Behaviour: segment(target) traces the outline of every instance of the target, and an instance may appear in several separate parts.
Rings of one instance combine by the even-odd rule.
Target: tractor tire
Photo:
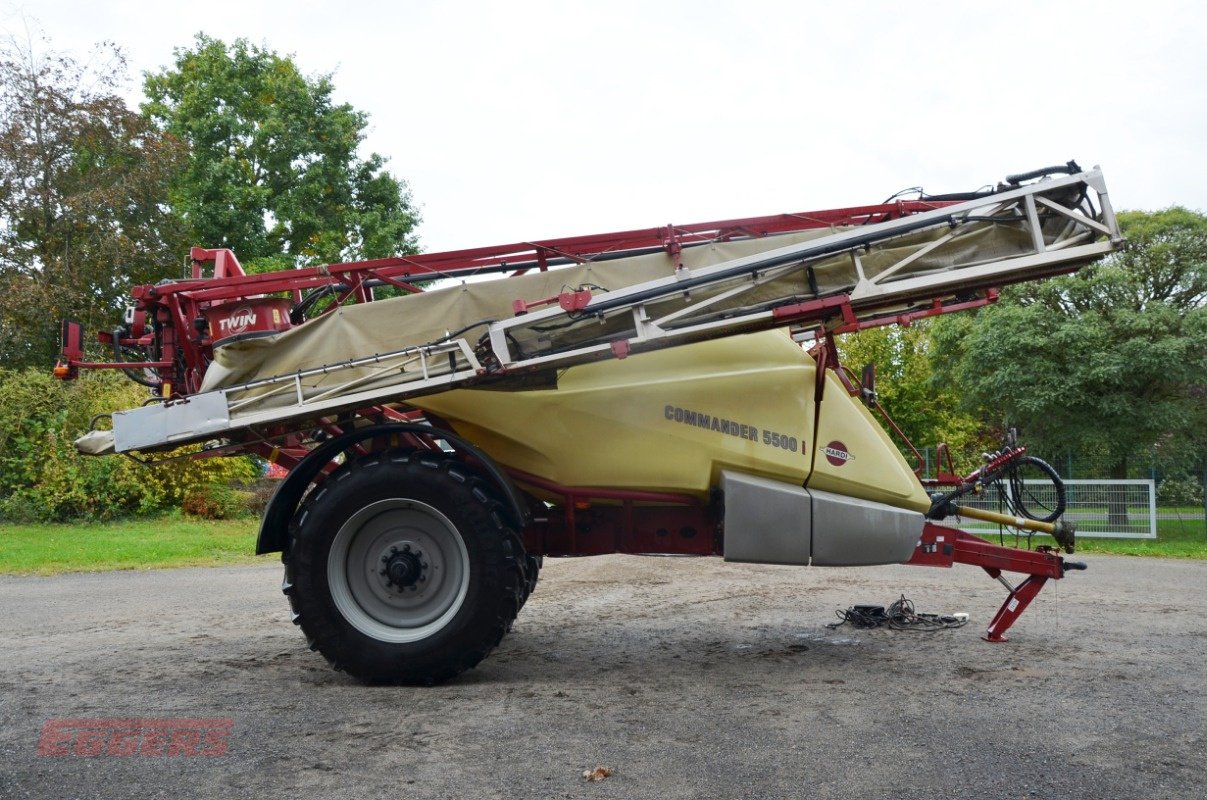
[[[283,590],[312,650],[318,650],[333,666],[367,683],[433,685],[474,667],[497,646],[513,622],[529,588],[528,560],[518,536],[509,526],[487,482],[455,459],[435,452],[389,451],[366,456],[341,466],[313,491],[296,516],[292,540],[286,552]]]
[[[524,586],[521,599],[521,608],[525,603],[535,589],[539,579],[539,574],[543,564],[543,556],[535,556],[528,553],[525,557],[525,567],[524,571],[525,577]]]

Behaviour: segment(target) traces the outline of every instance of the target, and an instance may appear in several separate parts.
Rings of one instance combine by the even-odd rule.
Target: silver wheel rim
[[[328,557],[327,578],[334,604],[342,616],[361,633],[383,642],[404,643],[425,639],[444,628],[462,607],[469,587],[469,557],[464,541],[454,525],[436,508],[415,500],[395,498],[374,502],[355,513],[337,532]]]

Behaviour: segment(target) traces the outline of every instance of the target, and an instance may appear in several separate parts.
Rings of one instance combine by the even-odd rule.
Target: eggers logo
[[[38,754],[44,756],[75,756],[79,757],[124,756],[212,757],[227,754],[233,719],[68,719],[50,720],[45,723],[38,746]]]
[[[820,449],[829,463],[837,467],[841,467],[847,462],[855,458],[847,449],[845,444],[840,441],[834,440]]]

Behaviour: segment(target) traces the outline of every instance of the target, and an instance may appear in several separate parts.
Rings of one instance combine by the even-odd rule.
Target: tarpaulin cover
[[[201,391],[228,387],[263,378],[336,363],[358,357],[389,352],[444,339],[448,333],[478,322],[512,318],[514,299],[531,302],[584,286],[596,287],[595,293],[674,275],[675,264],[667,253],[656,253],[478,282],[468,282],[427,292],[368,303],[349,305],[278,334],[232,342],[218,348],[213,362],[208,369]],[[715,244],[684,249],[682,256],[683,265],[694,269],[827,235],[832,231],[821,230],[768,238]],[[303,381],[309,393],[354,379],[370,377],[370,367],[314,376]],[[396,378],[384,374],[378,379],[358,382],[358,390],[387,384]],[[472,342],[487,331],[485,325],[462,334]]]
[[[216,349],[215,360],[208,368],[202,391],[231,387],[262,378],[286,374],[443,340],[448,334],[482,322],[461,334],[472,344],[486,331],[485,322],[512,318],[514,300],[534,301],[586,286],[598,293],[675,275],[675,263],[668,254],[661,252],[620,259],[606,260],[503,279],[464,283],[422,293],[369,303],[348,305],[279,334],[231,342]],[[811,264],[817,295],[803,269],[798,269],[709,306],[709,312],[717,316],[750,306],[783,304],[850,290],[858,279],[851,254],[844,253]],[[958,235],[910,263],[894,279],[941,271],[956,263],[985,262],[1025,254],[1031,249],[1030,235],[1021,224],[984,223],[962,227]],[[633,327],[630,313],[620,312],[600,318],[560,319],[555,323],[516,328],[512,342],[519,354],[547,353],[621,334]],[[697,269],[830,235],[834,230],[816,230],[766,238],[714,243],[684,249],[681,258],[687,269]],[[901,236],[862,254],[863,273],[870,279],[949,232],[945,227]],[[402,382],[396,370],[357,367],[304,378],[302,391],[308,397],[353,380],[357,391]],[[667,314],[700,303],[749,279],[743,278],[662,298],[647,305],[652,316]],[[240,396],[266,393],[264,406],[290,401],[279,389],[256,389]]]

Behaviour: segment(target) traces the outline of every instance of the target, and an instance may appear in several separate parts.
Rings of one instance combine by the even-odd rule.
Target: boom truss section
[[[559,368],[588,360],[779,326],[809,327],[833,320],[832,329],[860,325],[879,319],[903,320],[944,304],[972,301],[989,289],[1071,271],[1118,248],[1123,243],[1098,170],[1060,179],[1046,181],[938,210],[845,231],[696,270],[679,268],[673,276],[595,295],[580,307],[563,301],[560,307],[490,325],[490,353],[499,371],[517,371],[548,365]]]
[[[669,228],[654,247],[648,237],[614,235],[575,249],[543,244],[519,265],[479,250],[453,264],[432,256],[294,272],[308,287],[341,274],[345,294],[357,292],[366,273],[386,283],[474,271],[539,271],[565,278],[551,296],[524,296],[535,285],[522,278],[490,282],[489,288],[453,287],[453,291],[475,291],[486,305],[505,303],[506,312],[480,319],[449,319],[446,330],[411,341],[405,332],[409,297],[364,304],[385,309],[397,302],[399,334],[347,346],[336,358],[300,359],[283,370],[279,360],[253,361],[256,353],[272,355],[273,342],[260,342],[241,372],[212,363],[197,391],[113,416],[112,448],[119,452],[168,450],[187,443],[214,441],[233,447],[268,438],[272,431],[294,430],[329,415],[393,403],[454,388],[516,389],[577,364],[775,327],[834,332],[896,322],[992,302],[999,287],[1074,270],[1123,246],[1101,173],[1096,169],[1022,185],[1011,185],[964,202],[916,204],[901,214],[882,207],[830,218],[781,218],[777,228],[754,232],[739,225],[713,229]],[[294,287],[277,275],[237,276],[185,282],[177,290],[194,301],[215,302]],[[362,317],[365,328],[390,327],[389,318]],[[300,330],[327,322],[310,320],[281,336],[303,336]],[[550,255],[559,253],[565,270],[551,269]],[[609,286],[592,280],[606,266]]]

